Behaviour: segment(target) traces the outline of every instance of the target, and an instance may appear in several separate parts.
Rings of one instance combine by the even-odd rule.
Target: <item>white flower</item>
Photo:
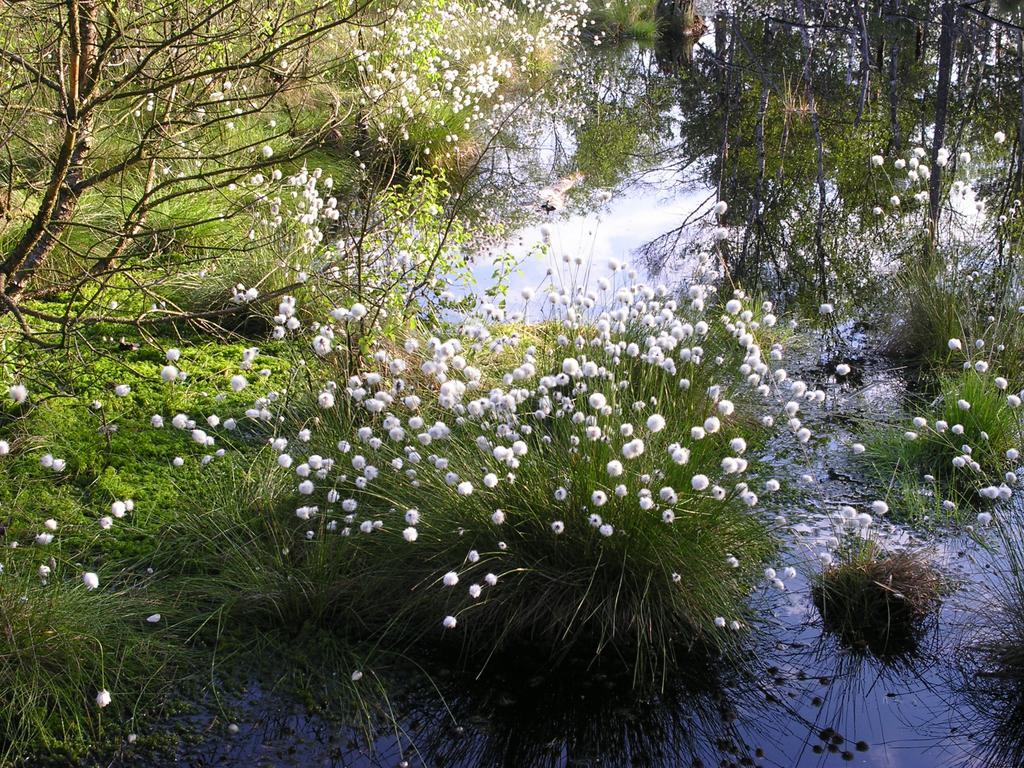
[[[947,343],[948,348],[952,351],[958,351],[962,350],[962,343],[960,339],[956,338],[950,338]]]
[[[128,384],[120,384],[115,386],[114,390],[116,395],[120,397],[125,397],[130,393],[131,389]]]
[[[444,618],[443,623],[443,627],[446,629],[454,629],[457,624],[457,619],[453,616],[449,615]]]
[[[723,216],[727,212],[728,208],[728,204],[723,200],[719,200],[714,206],[713,211],[716,216]]]
[[[174,365],[167,364],[161,370],[161,377],[164,381],[169,383],[177,380],[179,371]]]
[[[97,574],[93,572],[87,572],[83,574],[83,582],[88,590],[93,590],[99,587],[99,579]]]
[[[415,527],[409,526],[403,530],[403,537],[406,541],[411,543],[416,541],[418,537],[418,532]]]
[[[691,484],[694,491],[702,491],[708,488],[710,482],[707,476],[702,474],[696,474],[691,480]]]
[[[25,402],[28,396],[28,390],[23,384],[16,384],[9,387],[8,391],[8,395],[13,402],[17,404],[21,404]]]
[[[444,575],[442,581],[445,587],[452,587],[458,584],[459,580],[457,573],[450,571]]]
[[[888,504],[884,501],[880,500],[876,500],[871,503],[871,508],[874,513],[880,516],[888,513],[889,509]]]
[[[551,528],[553,532],[557,535],[563,533],[565,528],[563,521],[555,521],[551,523]]]
[[[111,703],[111,695],[109,691],[105,689],[101,689],[96,695],[95,700],[98,707],[104,708]]]
[[[617,477],[623,475],[623,466],[621,462],[617,460],[612,460],[607,463],[606,469],[610,477]]]
[[[599,507],[605,505],[607,501],[607,495],[603,491],[597,490],[592,493],[591,501],[594,505]]]
[[[996,131],[993,136],[994,141],[998,144],[1003,144],[1006,139],[1006,134],[1002,131]]]
[[[643,440],[639,438],[637,438],[626,443],[622,447],[622,454],[627,460],[636,458],[644,453],[645,447]]]
[[[233,391],[239,392],[247,386],[248,382],[245,376],[236,373],[230,380],[230,386]]]
[[[659,414],[654,414],[647,418],[646,426],[653,433],[659,432],[665,427],[666,423],[664,417]]]
[[[471,482],[467,481],[463,481],[457,484],[456,490],[459,495],[466,496],[472,494],[473,490],[473,486]]]

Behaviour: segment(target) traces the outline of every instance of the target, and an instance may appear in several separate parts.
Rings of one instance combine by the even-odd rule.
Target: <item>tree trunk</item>
[[[30,225],[22,237],[0,265],[0,284],[8,299],[17,301],[30,277],[42,266],[58,244],[60,237],[70,224],[78,204],[78,185],[84,175],[84,167],[93,145],[93,118],[91,112],[81,109],[90,94],[97,74],[93,68],[96,59],[97,33],[97,0],[67,0],[69,56],[64,103],[64,132],[63,141],[42,199]]]
[[[940,209],[943,169],[936,163],[939,149],[944,146],[948,116],[955,33],[954,29],[956,6],[954,0],[945,0],[941,12],[941,29],[938,43],[939,49],[938,78],[933,139],[931,155],[932,174],[929,185],[929,208],[931,227],[931,236],[927,255],[929,259],[934,258],[936,230]]]

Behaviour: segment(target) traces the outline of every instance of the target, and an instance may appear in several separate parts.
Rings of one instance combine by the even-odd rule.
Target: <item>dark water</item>
[[[487,286],[494,254],[511,252],[521,261],[511,291],[582,278],[609,257],[628,259],[644,273],[671,281],[714,268],[710,207],[718,196],[729,201],[729,240],[720,246],[730,273],[794,308],[834,299],[848,320],[837,332],[805,338],[798,375],[829,393],[825,405],[805,418],[816,437],[804,450],[769,445],[765,458],[777,477],[801,492],[767,503],[766,515],[779,515],[787,552],[779,566],[796,565],[798,574],[781,593],[768,586],[751,598],[764,620],[750,639],[749,663],[724,667],[702,658],[650,691],[595,667],[537,676],[525,659],[500,659],[479,679],[454,673],[428,659],[368,675],[350,688],[364,698],[366,722],[314,713],[272,680],[253,681],[178,721],[191,733],[170,761],[188,765],[325,766],[780,766],[856,765],[901,768],[1022,765],[1021,703],[1012,688],[978,684],[975,647],[1001,576],[1001,559],[965,531],[918,530],[880,520],[877,533],[892,548],[925,546],[957,585],[909,648],[883,657],[847,645],[823,628],[808,582],[841,504],[863,505],[885,493],[858,474],[848,451],[865,423],[895,417],[912,377],[875,347],[869,327],[883,313],[886,263],[905,252],[929,247],[918,225],[930,215],[929,204],[878,221],[869,212],[893,193],[868,172],[870,155],[904,156],[920,142],[930,157],[936,130],[954,147],[979,147],[971,177],[990,213],[961,219],[954,246],[963,257],[997,264],[1010,237],[993,223],[1019,189],[1022,162],[1015,134],[1021,117],[1020,33],[962,5],[947,19],[939,7],[893,0],[881,6],[774,6],[708,16],[709,32],[694,44],[583,48],[526,108],[465,196],[467,215],[513,222],[505,238],[481,244],[476,277]],[[559,212],[538,210],[540,189],[576,171],[584,175]],[[1012,135],[999,159],[985,155],[995,129]],[[831,373],[839,361],[852,363],[855,373],[838,383]],[[125,763],[153,764],[158,759],[128,748]],[[544,224],[552,230],[550,252],[536,255]]]

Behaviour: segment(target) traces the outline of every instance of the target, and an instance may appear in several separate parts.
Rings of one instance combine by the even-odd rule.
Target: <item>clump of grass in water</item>
[[[630,38],[648,42],[653,41],[658,32],[653,0],[598,0],[590,15],[591,24],[598,32],[609,35],[614,38]]]
[[[894,426],[878,430],[868,439],[867,449],[862,455],[882,480],[888,482],[904,478],[909,472],[923,478],[937,496],[947,495],[950,499],[940,499],[941,509],[952,518],[959,509],[968,509],[983,499],[993,500],[1007,495],[1003,485],[1016,481],[1006,473],[1016,466],[1022,437],[1018,395],[1007,395],[1008,381],[1000,377],[971,368],[954,375],[944,375],[939,382],[939,395],[931,405],[923,405],[918,413],[904,430]],[[919,483],[912,479],[915,489]]]
[[[921,551],[888,552],[872,539],[854,539],[837,552],[837,558],[815,577],[812,586],[812,596],[827,631],[837,634],[842,642],[856,648],[866,648],[879,655],[899,654],[914,647],[922,627],[923,620],[937,608],[947,587],[946,581]]]
[[[1024,535],[1019,520],[1001,517],[996,522],[997,561],[1000,567],[991,572],[996,581],[992,585],[989,599],[982,610],[972,613],[961,645],[970,652],[961,655],[962,672],[964,677],[964,693],[983,721],[983,727],[977,732],[989,735],[981,743],[988,765],[1021,765],[1024,760],[1024,637]]]
[[[288,420],[271,444],[277,456],[245,473],[250,479],[295,489],[279,497],[228,478],[223,488],[205,494],[200,508],[167,527],[157,562],[182,568],[193,573],[196,599],[182,598],[214,615],[219,601],[228,615],[260,623],[337,625],[396,647],[443,640],[476,659],[525,647],[543,648],[549,659],[605,652],[645,675],[668,667],[681,649],[704,643],[725,651],[754,619],[743,603],[777,546],[762,518],[752,511],[758,495],[741,479],[749,463],[744,455],[773,422],[762,404],[772,391],[752,333],[755,316],[738,298],[727,301],[722,322],[708,287],[694,286],[691,309],[662,312],[663,321],[687,343],[670,364],[650,343],[650,329],[624,320],[615,335],[606,315],[593,324],[549,324],[496,337],[471,321],[461,342],[408,338],[404,346],[384,344],[367,372],[349,378],[344,389],[318,382],[339,373],[330,355],[311,370],[305,410],[291,389]],[[569,348],[567,332],[606,338],[585,351]],[[818,395],[795,381],[786,396],[818,401]],[[758,335],[770,339],[774,321],[765,309]],[[311,426],[304,437],[287,439],[295,419]],[[619,298],[627,307],[638,300],[623,292]],[[663,334],[662,343],[672,350],[679,343]],[[263,509],[243,509],[254,500],[264,500]]]

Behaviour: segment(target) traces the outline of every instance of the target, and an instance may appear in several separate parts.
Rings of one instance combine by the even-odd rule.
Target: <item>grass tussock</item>
[[[653,0],[599,0],[591,9],[590,19],[595,30],[616,39],[629,38],[648,42],[653,41],[657,33]]]
[[[812,587],[812,596],[827,631],[835,633],[844,644],[882,655],[897,654],[913,647],[922,629],[922,623],[938,606],[947,586],[944,577],[929,561],[925,553],[918,551],[888,552],[872,540],[858,540],[841,553],[839,558],[817,576]]]
[[[1008,382],[989,371],[982,373],[970,367],[958,373],[944,375],[938,380],[938,395],[931,400],[919,400],[912,420],[875,429],[869,437],[863,458],[882,481],[894,485],[904,485],[899,479],[908,479],[915,490],[921,490],[920,478],[924,476],[926,488],[938,502],[943,513],[962,507],[969,510],[985,498],[992,498],[993,489],[1006,481],[1006,473],[1016,468],[1021,442],[1021,413],[1016,396],[1008,394]],[[910,504],[927,508],[931,505]]]
[[[149,623],[145,620],[153,608],[126,587],[88,591],[70,565],[53,561],[47,585],[28,563],[14,564],[9,557],[0,585],[0,698],[6,703],[0,710],[0,763],[38,755],[42,750],[55,759],[62,755],[67,764],[116,745],[131,729],[142,725],[168,691],[169,669],[178,657],[167,638],[166,624]],[[106,707],[99,706],[97,695],[105,689],[116,692]]]

